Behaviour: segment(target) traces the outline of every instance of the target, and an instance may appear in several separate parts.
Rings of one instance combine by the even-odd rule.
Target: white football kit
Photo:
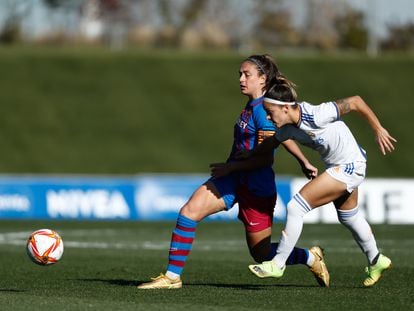
[[[329,102],[318,105],[312,105],[306,102],[299,103],[300,113],[299,125],[285,125],[278,130],[275,135],[276,139],[281,142],[289,139],[293,139],[306,146],[319,152],[322,160],[325,164],[327,168],[327,172],[334,178],[347,184],[347,188],[348,192],[352,192],[363,180],[365,176],[366,162],[366,152],[359,146],[347,125],[341,120],[337,106],[335,102]]]

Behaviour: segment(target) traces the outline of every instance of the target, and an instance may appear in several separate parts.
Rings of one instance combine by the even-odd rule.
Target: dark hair
[[[256,65],[259,75],[266,75],[266,80],[265,84],[264,91],[267,91],[276,84],[283,84],[288,86],[292,88],[295,95],[296,95],[295,89],[296,85],[291,81],[284,76],[280,71],[274,60],[271,56],[267,54],[261,55],[251,55],[243,61],[248,61]]]
[[[297,98],[297,95],[295,89],[290,86],[289,84],[285,83],[276,83],[266,92],[264,96],[269,98],[286,102],[296,102]]]

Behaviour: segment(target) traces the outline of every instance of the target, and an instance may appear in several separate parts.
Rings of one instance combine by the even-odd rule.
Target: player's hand
[[[211,176],[214,178],[219,178],[227,175],[231,173],[232,171],[232,167],[231,162],[227,163],[214,163],[210,164],[210,166]]]
[[[381,127],[376,132],[376,141],[383,155],[384,155],[388,152],[392,152],[395,148],[393,142],[397,142],[397,140],[390,135],[386,129]]]
[[[302,164],[302,171],[304,174],[308,179],[312,179],[316,177],[317,177],[318,173],[318,169],[311,164],[310,162],[307,162]]]

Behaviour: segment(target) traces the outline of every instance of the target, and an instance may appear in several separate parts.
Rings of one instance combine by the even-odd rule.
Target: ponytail
[[[268,92],[276,85],[278,85],[288,89],[291,94],[292,98],[291,100],[296,102],[297,98],[296,85],[291,81],[284,76],[285,75],[280,74],[275,80],[276,80],[274,84],[269,88],[267,92]]]

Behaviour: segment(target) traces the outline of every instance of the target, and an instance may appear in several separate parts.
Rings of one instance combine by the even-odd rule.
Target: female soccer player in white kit
[[[350,130],[340,117],[352,111],[356,111],[367,121],[374,131],[379,148],[384,155],[394,150],[393,142],[397,142],[381,124],[375,114],[360,96],[355,96],[318,105],[312,105],[306,102],[296,102],[296,92],[290,86],[282,84],[276,84],[265,94],[264,107],[269,117],[279,129],[273,137],[268,139],[259,146],[251,155],[260,154],[267,149],[274,148],[287,139],[293,139],[317,151],[328,169],[305,185],[291,200],[287,206],[287,219],[276,255],[271,261],[266,261],[261,264],[250,265],[249,269],[258,277],[281,277],[285,269],[286,259],[297,242],[302,231],[304,215],[313,209],[333,201],[339,221],[351,231],[356,241],[368,259],[367,276],[363,283],[367,287],[374,285],[380,278],[383,272],[391,267],[391,260],[379,252],[375,238],[368,223],[358,211],[358,187],[365,178],[366,162],[366,153],[358,144]]]

